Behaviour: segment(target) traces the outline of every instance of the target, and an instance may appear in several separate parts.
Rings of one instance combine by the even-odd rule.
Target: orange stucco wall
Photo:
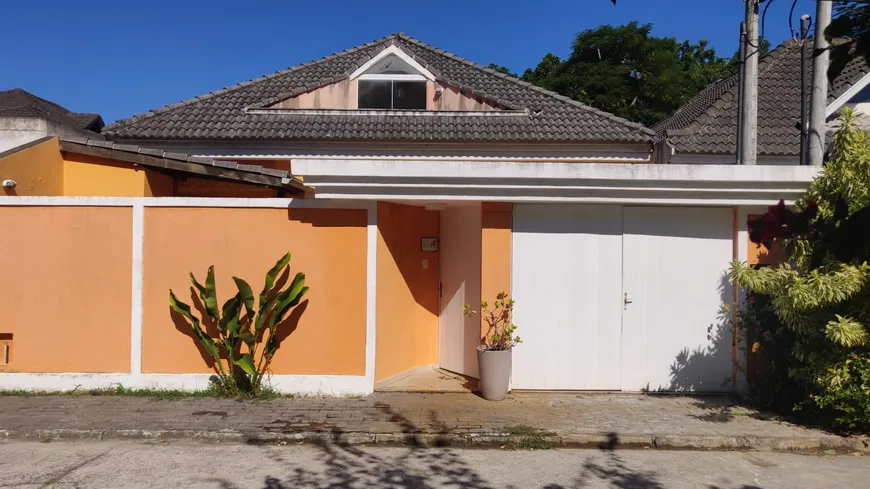
[[[480,282],[481,300],[492,304],[497,294],[502,291],[510,295],[511,273],[511,241],[512,219],[512,203],[490,203],[484,202],[481,207],[482,214],[481,223],[482,227],[481,246],[481,277]],[[486,331],[485,324],[481,319],[481,331],[484,335]]]
[[[41,196],[54,196],[63,195],[63,161],[60,155],[57,137],[0,158],[0,180],[10,179],[16,181],[18,185],[15,189],[0,189],[0,195]]]
[[[237,291],[230,277],[237,276],[247,280],[257,295],[262,288],[265,274],[286,251],[292,252],[291,273],[304,272],[310,291],[280,330],[290,334],[282,343],[272,364],[273,374],[312,374],[365,375],[367,213],[363,210],[314,209],[257,209],[207,208],[146,208],[143,265],[143,373],[182,373],[211,372],[189,333],[189,325],[170,315],[167,292],[172,288],[180,299],[193,306],[188,272],[192,271],[203,282],[209,265],[215,265],[218,297],[221,305]]]
[[[438,363],[438,294],[439,272],[438,252],[421,252],[421,237],[439,237],[439,213],[418,207],[378,202],[378,231],[376,312],[377,322],[375,376],[376,382],[386,379],[415,367]]]
[[[12,334],[14,339],[14,360],[9,366],[0,366],[0,372],[81,372],[118,373],[130,371],[130,344],[132,247],[132,209],[108,207],[6,207],[0,207],[0,269],[2,273],[0,300],[0,334]]]
[[[169,197],[174,196],[174,180],[171,176],[152,170],[145,170],[145,191],[144,196],[149,197]]]
[[[179,197],[229,197],[254,198],[277,197],[278,193],[275,189],[257,186],[257,185],[216,180],[199,178],[187,178],[175,182],[175,195]]]
[[[776,242],[772,243],[774,249],[769,249],[763,245],[759,245],[747,240],[747,261],[748,265],[775,265],[787,261],[787,257],[782,249]],[[757,219],[761,215],[749,215],[748,220]]]
[[[64,164],[63,195],[70,196],[145,196],[146,186],[146,170],[132,168],[130,164],[87,155],[65,152],[64,157]]]

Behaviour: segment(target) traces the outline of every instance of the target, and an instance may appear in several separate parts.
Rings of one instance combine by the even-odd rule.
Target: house
[[[654,131],[492,70],[402,34],[395,34],[360,46],[107,125],[102,131],[114,151],[161,155],[172,160],[238,169],[256,165],[284,171],[310,189],[303,198],[280,196],[147,197],[0,196],[0,250],[5,283],[26,284],[45,276],[39,287],[55,301],[47,308],[36,296],[0,293],[7,336],[15,338],[13,361],[0,367],[0,387],[65,388],[121,383],[128,386],[192,388],[207,385],[209,371],[184,322],[174,321],[167,308],[167,290],[187,291],[187,272],[201,273],[214,264],[221,298],[233,289],[232,275],[255,281],[288,249],[294,270],[305,272],[309,293],[288,321],[292,332],[274,359],[271,383],[289,392],[367,393],[422,368],[436,366],[472,377],[478,376],[475,353],[483,330],[479,319],[463,316],[462,307],[507,292],[517,301],[514,320],[524,341],[514,352],[514,389],[729,391],[740,387],[740,338],[720,314],[722,305],[733,305],[739,293],[726,279],[731,260],[758,260],[742,223],[780,198],[791,202],[803,193],[817,170],[800,166],[661,165],[654,158]]]
[[[54,136],[98,138],[104,123],[99,114],[83,113],[73,113],[61,106],[36,96],[20,88],[0,91],[0,152],[4,151],[47,136]]]
[[[143,148],[133,145],[121,145],[101,139],[47,136],[0,153],[0,179],[4,182],[0,195],[17,196],[130,197],[281,197],[288,196],[303,197],[313,190],[290,176],[287,171],[256,165],[240,165],[236,162]]]
[[[653,127],[659,141],[657,154],[661,163],[712,164],[736,164],[739,76],[735,74],[704,90],[676,112]],[[796,165],[800,163],[801,46],[797,40],[788,40],[759,61],[758,148],[758,165]],[[831,124],[843,107],[853,107],[858,111],[860,119],[870,122],[870,67],[864,57],[856,55],[830,84],[826,114]],[[812,43],[806,43],[804,48],[807,52],[807,87],[808,101],[812,74]]]

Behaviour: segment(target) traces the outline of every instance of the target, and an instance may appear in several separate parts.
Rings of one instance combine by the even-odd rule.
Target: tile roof
[[[145,148],[130,144],[121,144],[101,139],[69,137],[60,138],[60,150],[112,158],[148,166],[165,168],[173,171],[267,186],[292,191],[301,195],[313,193],[313,189],[304,185],[301,181],[291,176],[287,171],[255,165],[167,151],[161,149]]]
[[[800,127],[800,44],[794,40],[787,40],[759,62],[758,154],[765,156],[799,156]],[[666,138],[678,153],[730,155],[736,153],[739,77],[735,74],[707,88],[672,115],[652,127],[658,140]],[[870,72],[870,68],[862,56],[855,56],[837,78],[830,83],[828,101],[830,103]],[[807,42],[806,47],[810,67],[807,77],[808,83],[811,78],[812,44]]]
[[[16,88],[8,90],[0,91],[0,117],[28,117],[45,119],[67,127],[79,130],[89,130],[94,129],[99,130],[102,126],[102,120],[98,114],[90,114],[74,113],[59,105],[36,96],[20,88]],[[93,125],[98,122],[99,128]]]
[[[628,121],[479,65],[401,34],[393,35],[310,62],[129,118],[106,126],[103,132],[115,139],[184,140],[240,140],[432,141],[597,142],[607,141],[641,143],[652,142],[653,132],[639,124]],[[287,110],[276,113],[246,111],[344,78],[390,45],[396,45],[435,75],[437,80],[500,103],[503,107],[523,109],[509,116],[494,117],[475,114],[424,117],[410,112],[388,111],[367,114],[335,111],[324,112]]]

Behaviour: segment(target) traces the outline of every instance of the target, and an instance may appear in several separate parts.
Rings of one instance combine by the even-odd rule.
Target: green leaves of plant
[[[198,282],[192,272],[190,274],[191,281],[196,289],[198,290],[199,294],[207,313],[216,320],[220,320],[220,315],[218,309],[218,302],[216,292],[214,274],[214,266],[210,266],[207,273],[206,285],[204,286]]]
[[[172,290],[170,290],[169,298],[170,308],[175,312],[180,314],[190,321],[193,332],[203,346],[214,359],[216,364],[220,365],[220,354],[214,340],[207,335],[205,331],[201,328],[199,319],[192,315],[190,306],[178,300]]]
[[[190,322],[195,337],[214,359],[224,385],[234,385],[238,389],[245,389],[248,384],[253,391],[258,390],[263,376],[268,370],[272,358],[278,347],[277,326],[291,309],[296,306],[307,292],[304,273],[297,273],[284,291],[273,291],[276,279],[288,268],[291,256],[288,252],[267,272],[263,289],[259,296],[259,308],[255,310],[255,299],[251,286],[241,278],[232,277],[238,291],[233,297],[226,301],[219,311],[215,285],[214,266],[209,267],[205,284],[199,282],[191,272],[190,279],[202,302],[206,315],[216,321],[219,338],[211,338],[202,327],[199,319],[193,315],[190,306],[178,300],[171,290],[169,300],[171,309],[182,315]],[[237,366],[250,378],[243,382],[233,376],[233,368],[225,368],[221,355],[222,351],[226,354],[227,367]],[[255,361],[258,339],[262,339],[265,328],[269,330],[259,361]],[[242,343],[247,347],[246,351],[241,347]]]

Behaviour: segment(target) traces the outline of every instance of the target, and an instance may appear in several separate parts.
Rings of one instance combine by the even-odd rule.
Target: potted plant
[[[481,343],[478,347],[477,354],[479,366],[479,385],[482,397],[488,400],[498,401],[505,399],[509,391],[512,366],[512,348],[521,342],[520,337],[514,335],[517,328],[512,322],[512,312],[514,305],[514,300],[509,298],[505,292],[499,292],[491,309],[486,301],[482,301],[480,305],[480,314],[488,326],[486,334],[481,338]],[[479,311],[472,310],[470,305],[464,305],[464,314],[468,316],[476,315]]]

